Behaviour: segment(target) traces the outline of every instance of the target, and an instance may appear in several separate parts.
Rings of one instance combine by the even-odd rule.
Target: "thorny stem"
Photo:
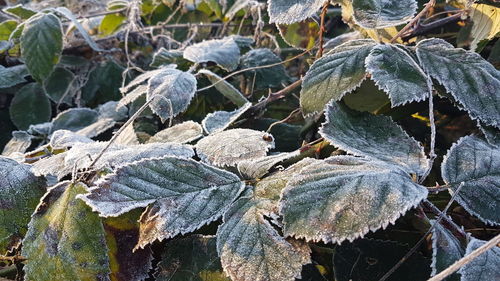
[[[467,239],[467,235],[463,230],[462,228],[461,228],[447,216],[444,216],[442,221],[443,225],[451,231],[455,236],[459,236],[462,240],[466,240]],[[436,206],[426,199],[422,202],[422,205],[426,210],[435,214],[435,215],[439,215],[442,213],[441,212]]]
[[[316,55],[317,60],[323,56],[324,48],[324,34],[326,30],[325,27],[325,19],[328,9],[330,2],[331,1],[325,1],[325,2],[322,9],[320,20],[319,40],[319,49]]]
[[[451,198],[444,210],[440,213],[438,217],[432,225],[428,230],[422,237],[412,248],[402,259],[383,276],[382,277],[379,281],[384,281],[388,279],[407,259],[413,255],[413,254],[420,246],[425,240],[426,238],[432,231],[436,226],[446,215],[446,213],[451,206],[463,185],[463,183],[459,185],[459,186]]]
[[[482,254],[487,251],[497,246],[500,242],[500,234],[489,241],[466,256],[457,261],[453,264],[433,277],[427,281],[440,281],[452,274],[463,266],[469,263]]]
[[[423,16],[436,4],[436,0],[430,0],[429,2],[425,4],[425,6],[421,11],[421,12],[416,15],[413,19],[390,40],[390,43],[393,43],[405,33]]]

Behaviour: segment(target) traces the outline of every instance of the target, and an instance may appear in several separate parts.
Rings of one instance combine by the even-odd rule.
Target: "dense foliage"
[[[496,0],[483,1],[349,0],[51,0],[43,1],[2,1],[0,32],[0,146],[4,148],[0,161],[0,280],[194,280],[199,281],[380,280],[425,280],[442,272],[446,280],[483,281],[500,280],[500,227],[500,56],[500,3]],[[461,259],[484,249],[485,253],[465,262]],[[459,260],[458,271],[445,272]]]

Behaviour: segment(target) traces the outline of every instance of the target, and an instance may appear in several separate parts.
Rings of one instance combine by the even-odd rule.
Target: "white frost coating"
[[[194,231],[204,225],[220,218],[230,205],[244,189],[244,183],[234,174],[193,160],[175,157],[165,157],[161,158],[147,159],[120,167],[114,173],[107,176],[88,194],[80,197],[103,217],[117,216],[133,209],[150,205],[142,215],[140,221],[140,238],[136,248],[142,248],[146,245],[156,240],[161,240]]]
[[[75,144],[82,143],[91,143],[94,141],[84,135],[79,134],[68,130],[56,130],[52,135],[49,142],[50,146],[54,149],[61,149],[74,146]]]
[[[110,118],[116,121],[121,121],[127,118],[128,114],[128,110],[125,108],[119,108],[118,106],[118,102],[116,101],[110,101],[98,106],[97,110],[99,115],[99,119]]]
[[[496,246],[482,254],[469,263],[461,267],[458,272],[462,275],[461,281],[481,281],[500,280],[500,247]],[[473,238],[472,239],[467,246],[465,255],[468,255],[475,250],[488,242]]]
[[[73,131],[77,131],[87,126],[92,124],[98,120],[98,112],[92,109],[88,108],[71,108],[58,114],[52,121],[52,131],[63,129]]]
[[[13,131],[11,140],[5,145],[1,155],[7,156],[11,156],[16,153],[25,153],[27,149],[31,146],[31,140],[32,136],[26,132],[24,131]]]
[[[413,182],[409,175],[397,166],[384,163],[351,156],[338,156],[316,161],[305,167],[289,181],[282,195],[279,208],[283,216],[284,234],[309,241],[331,243],[340,243],[345,240],[352,241],[363,236],[370,231],[375,231],[381,228],[385,229],[389,224],[393,224],[399,217],[418,204],[427,197],[428,192],[426,188]]]
[[[287,281],[300,278],[302,265],[310,262],[310,250],[308,246],[297,243],[291,244],[281,237],[265,217],[270,215],[273,204],[266,200],[258,199],[248,195],[235,202],[224,216],[224,222],[217,230],[217,249],[225,272],[234,281]]]
[[[64,159],[66,155],[66,152],[63,152],[50,157],[41,159],[35,162],[32,166],[32,172],[37,176],[42,176],[52,175],[57,176],[59,180],[66,175],[65,170],[70,170],[65,168],[65,164]]]
[[[270,18],[270,23],[289,24],[302,21],[316,14],[323,5],[327,0],[268,0],[268,11]]]
[[[338,101],[346,94],[359,87],[366,77],[366,74],[364,62],[370,51],[377,43],[370,39],[361,39],[347,42],[333,49],[324,56],[313,63],[303,79],[303,83],[301,91],[300,102],[304,115],[308,115],[315,112],[322,111],[327,103],[331,100]]]
[[[128,93],[121,99],[120,100],[117,106],[117,110],[123,108],[137,99],[143,95],[147,93],[148,87],[147,85],[140,85]]]
[[[414,0],[353,0],[353,16],[356,23],[364,28],[379,29],[399,25],[407,22],[411,20],[415,14],[417,9],[417,2]]]
[[[417,46],[416,52],[423,69],[445,87],[446,89],[463,108],[467,111],[473,119],[478,119],[486,124],[500,128],[500,86],[500,71],[496,70],[495,67],[485,60],[477,53],[454,47],[442,39],[437,39],[433,38],[420,41]]]
[[[227,38],[213,40],[209,40],[189,46],[184,51],[183,57],[192,62],[197,63],[214,62],[227,71],[233,71],[238,67],[240,56],[240,49],[232,37],[225,37]]]
[[[247,160],[258,159],[267,155],[268,150],[274,148],[274,139],[271,135],[264,132],[248,129],[239,129],[233,129],[213,134],[202,139],[195,146],[197,154],[203,161],[220,167],[231,166],[236,166],[240,161]]]
[[[429,163],[423,148],[416,140],[411,137],[398,125],[389,117],[385,116],[378,116],[367,113],[358,112],[333,102],[327,106],[326,116],[326,120],[320,129],[320,134],[333,145],[349,153],[399,165],[408,172],[422,175],[427,169]]]
[[[365,63],[366,70],[371,74],[371,78],[380,89],[388,94],[393,106],[399,106],[411,102],[425,100],[428,96],[427,76],[411,56],[399,47],[395,45],[389,45],[385,44],[375,46],[370,52],[369,56],[366,58]]]
[[[500,147],[492,145],[474,136],[468,136],[461,139],[450,148],[442,163],[441,170],[443,180],[450,186],[449,191],[451,195],[462,184],[463,184],[455,200],[470,213],[477,217],[486,224],[495,225],[500,225],[500,183]]]
[[[184,72],[171,68],[163,68],[161,72],[149,79],[148,84],[147,100],[155,99],[150,103],[150,107],[163,121],[176,116],[180,113],[186,110],[196,92],[197,84],[196,78],[190,73]]]
[[[249,179],[255,179],[260,178],[269,172],[271,168],[284,161],[300,155],[300,150],[295,150],[297,151],[276,154],[274,155],[266,156],[262,158],[253,160],[246,160],[239,162],[237,167],[240,174]]]
[[[76,133],[80,135],[84,136],[88,138],[92,138],[97,136],[112,128],[116,125],[116,121],[111,118],[102,118],[104,119],[99,119],[95,122],[77,131]]]
[[[151,70],[153,71],[148,71],[134,78],[131,82],[127,84],[127,86],[120,88],[120,92],[123,94],[128,93],[131,89],[144,83],[151,78],[156,75],[162,72],[164,68],[159,68],[161,69]]]
[[[434,276],[438,273],[452,265],[455,262],[464,256],[465,251],[465,247],[461,245],[460,241],[451,233],[438,222],[432,232],[432,246],[433,252],[432,257],[431,270],[432,268],[431,276]],[[452,275],[455,280],[460,280],[456,273]],[[430,223],[434,224],[437,222],[433,219]]]
[[[139,140],[137,135],[135,131],[133,123],[130,123],[121,133],[115,140],[115,143],[119,144],[128,145],[137,145],[139,144]]]
[[[211,134],[223,131],[226,129],[234,122],[253,105],[249,102],[242,106],[242,107],[230,112],[224,111],[218,111],[208,114],[202,121],[202,125],[204,130],[209,134]]]
[[[203,136],[203,131],[202,127],[199,123],[192,121],[187,121],[163,130],[157,133],[149,139],[147,143],[165,143],[169,142],[180,143],[189,143],[198,139]]]

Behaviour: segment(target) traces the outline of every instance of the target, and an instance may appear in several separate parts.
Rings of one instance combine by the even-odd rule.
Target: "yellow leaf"
[[[473,26],[471,32],[472,37],[474,38],[471,44],[471,50],[475,50],[479,42],[484,39],[491,39],[496,36],[496,34],[500,32],[500,8],[484,4],[473,4],[471,9],[470,16],[473,22]]]

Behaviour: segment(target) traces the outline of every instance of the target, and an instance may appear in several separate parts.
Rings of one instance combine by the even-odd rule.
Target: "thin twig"
[[[412,27],[419,19],[423,16],[435,5],[436,1],[437,0],[430,0],[429,2],[425,4],[425,6],[420,13],[419,13],[402,29],[390,40],[390,43],[393,43]]]
[[[489,241],[466,256],[457,261],[453,264],[433,277],[427,280],[430,281],[440,281],[444,279],[458,270],[465,265],[469,263],[482,254],[491,249],[497,246],[500,242],[500,234]]]
[[[428,167],[427,169],[422,176],[419,181],[419,183],[422,183],[427,177],[430,173],[433,167],[434,160],[435,160],[437,156],[435,153],[435,147],[436,131],[434,111],[433,98],[433,89],[431,77],[427,74],[427,79],[429,106],[429,116],[431,132],[430,148],[429,155]]]
[[[456,236],[458,236],[463,240],[467,239],[467,234],[465,233],[461,227],[460,227],[447,216],[444,216],[442,220],[443,225],[449,230]],[[426,199],[422,202],[423,207],[428,211],[438,216],[442,213],[441,212],[436,206]]]
[[[328,9],[330,2],[331,1],[325,1],[324,5],[323,6],[320,18],[320,22],[319,39],[319,49],[316,55],[316,59],[318,59],[322,57],[323,56],[324,48],[324,34],[326,30],[325,27],[325,19]]]
[[[426,238],[432,231],[438,223],[442,220],[445,215],[446,217],[446,213],[451,206],[463,185],[464,184],[460,184],[460,185],[457,189],[453,195],[445,208],[440,214],[433,224],[423,236],[402,259],[383,276],[382,277],[379,281],[383,281],[388,279],[407,259],[413,255],[413,254],[418,248],[424,242]]]
[[[275,125],[282,124],[288,122],[291,118],[292,120],[293,116],[301,111],[301,108],[296,108],[298,109],[293,110],[287,117],[281,120],[275,122],[270,125],[266,131],[267,133],[271,133],[270,132]]]

